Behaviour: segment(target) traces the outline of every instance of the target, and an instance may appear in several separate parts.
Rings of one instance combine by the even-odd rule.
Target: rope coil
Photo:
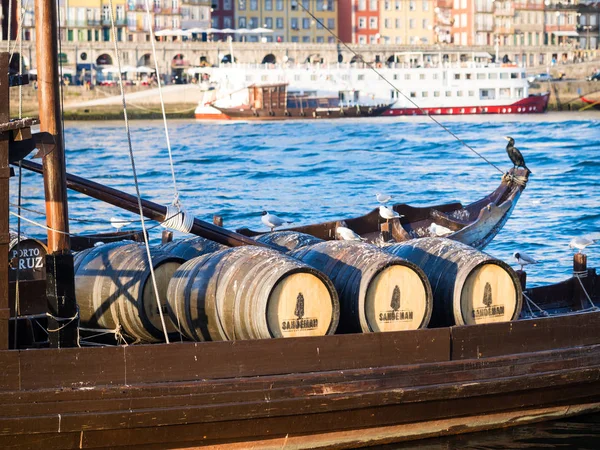
[[[188,213],[179,206],[174,204],[166,206],[167,211],[165,215],[165,220],[161,224],[162,227],[173,230],[178,231],[185,233],[189,233],[193,227],[194,221],[194,216]]]
[[[58,317],[54,316],[50,313],[46,313],[47,317],[52,319],[59,323],[63,322],[67,322],[55,329],[52,329],[48,328],[47,331],[49,333],[57,332],[63,329],[68,326],[68,325],[74,321],[79,318],[79,312],[78,309],[74,316],[65,318],[66,317]]]

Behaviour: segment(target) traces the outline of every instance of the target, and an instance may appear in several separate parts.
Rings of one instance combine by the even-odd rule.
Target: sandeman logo
[[[505,311],[504,305],[493,305],[492,290],[490,283],[486,282],[484,289],[483,297],[482,302],[485,306],[482,308],[477,308],[472,311],[472,317],[476,319],[490,317],[503,316]]]
[[[314,329],[318,327],[318,318],[304,318],[305,312],[305,300],[303,294],[299,292],[296,300],[296,304],[294,314],[296,317],[296,319],[286,320],[283,321],[281,326],[283,331],[308,330]]]
[[[413,311],[400,311],[401,303],[401,293],[400,289],[398,285],[396,285],[393,291],[390,305],[391,311],[380,312],[379,317],[379,322],[405,321],[409,321],[413,320],[414,315]]]

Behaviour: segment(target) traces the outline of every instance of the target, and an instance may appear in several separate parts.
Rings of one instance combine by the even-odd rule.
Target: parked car
[[[554,79],[550,74],[546,73],[541,73],[528,77],[528,81],[531,83],[538,82],[542,82],[553,81]]]
[[[588,81],[600,81],[600,71],[599,71],[594,74],[588,77],[587,78]]]

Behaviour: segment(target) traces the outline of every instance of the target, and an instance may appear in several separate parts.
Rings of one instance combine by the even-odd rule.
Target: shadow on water
[[[494,450],[521,450],[544,449],[593,450],[600,449],[600,413],[551,422],[545,422],[518,427],[493,431],[473,433],[440,438],[433,438],[401,444],[392,444],[383,446],[371,447],[377,450],[455,450],[461,449]]]

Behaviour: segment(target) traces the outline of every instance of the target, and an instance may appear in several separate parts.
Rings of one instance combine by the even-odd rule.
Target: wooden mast
[[[45,192],[48,233],[47,282],[48,310],[49,314],[48,323],[50,346],[55,347],[73,346],[76,342],[78,320],[74,319],[77,311],[74,290],[73,258],[70,252],[65,159],[61,122],[58,66],[57,29],[57,6],[55,0],[36,0],[35,9],[36,45],[40,131],[50,133],[54,139],[54,145],[45,154],[43,158],[44,188]]]
[[[9,221],[8,207],[9,209],[9,180],[10,176],[9,161],[9,138],[8,133],[0,133],[0,349],[8,349],[8,339],[9,299],[8,282],[9,284],[8,269]],[[8,123],[10,118],[9,97],[9,77],[8,73],[9,61],[9,53],[0,53],[0,124]]]

